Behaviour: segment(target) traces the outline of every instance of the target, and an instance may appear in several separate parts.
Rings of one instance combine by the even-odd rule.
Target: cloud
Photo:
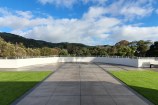
[[[131,41],[138,40],[151,40],[155,41],[158,40],[158,26],[154,27],[139,27],[128,25],[124,25],[124,26],[115,28],[113,31],[112,35],[109,37],[115,39],[116,41],[124,39]]]
[[[154,9],[153,4],[156,2],[153,0],[113,0],[112,2],[109,0],[37,0],[42,4],[50,4],[54,5],[58,7],[63,7],[70,8],[81,3],[84,4],[89,4],[87,3],[95,4],[92,6],[98,6],[104,9],[101,10],[105,13],[105,11],[107,15],[116,16],[122,17],[124,21],[131,21],[135,19],[139,19],[150,15],[153,11]],[[95,10],[93,14],[100,12],[100,10]]]
[[[33,38],[43,40],[57,43],[58,42],[73,42],[82,43],[90,45],[94,45],[99,42],[95,39],[104,40],[107,38],[109,34],[111,29],[119,24],[120,24],[120,20],[116,19],[117,18],[108,17],[104,15],[104,9],[99,7],[92,7],[90,8],[89,8],[88,12],[83,15],[80,19],[75,18],[69,19],[68,18],[56,19],[51,16],[45,17],[37,17],[30,11],[11,11],[7,10],[6,12],[10,15],[5,15],[2,13],[3,14],[0,18],[0,27],[8,27],[12,29],[11,33],[19,34],[26,37],[31,38]],[[95,14],[93,13],[96,12]]]
[[[3,16],[0,16],[0,27],[8,27],[14,30],[22,30],[28,28],[35,27],[33,26],[45,25],[49,24],[51,21],[51,17],[43,18],[38,17],[34,18],[32,17],[34,17],[31,11],[13,11],[15,12],[10,11],[7,9],[0,8],[0,14]]]
[[[82,0],[83,3],[90,3],[90,2],[92,3],[96,3],[100,5],[104,5],[107,1],[108,0]]]
[[[61,6],[68,7],[72,7],[76,2],[76,0],[39,0],[39,2],[45,5],[46,4],[52,4],[58,7]]]
[[[10,15],[10,13],[7,8],[0,8],[0,16],[3,16]]]
[[[146,17],[144,16],[148,16],[153,12],[154,8],[153,10],[153,5],[154,1],[152,0],[118,0],[114,2],[113,2],[109,5],[105,7],[105,9],[108,15],[109,14],[113,16],[123,16],[123,19],[127,21],[136,19]]]
[[[155,10],[156,14],[158,14],[158,9]]]
[[[132,19],[133,20],[140,18],[142,18],[151,14],[153,10],[152,3],[152,1],[146,0],[138,0],[140,1],[135,0],[131,1],[131,0],[125,2],[125,0],[117,0],[117,2],[113,2],[109,5],[107,6],[92,6],[80,17],[82,18],[61,18],[57,19],[52,16],[45,16],[39,17],[39,14],[38,16],[34,13],[30,11],[16,11],[10,10],[6,8],[0,8],[0,29],[5,28],[9,28],[12,30],[11,33],[18,34],[25,37],[43,40],[52,42],[56,43],[61,42],[67,42],[82,43],[90,45],[102,44],[108,40],[117,41],[125,39],[130,41],[135,40],[158,40],[158,27],[142,27],[142,25],[137,24],[137,23],[133,25],[127,24],[124,20],[128,21]],[[65,6],[74,5],[76,2],[76,0],[74,2],[70,2],[65,5]],[[83,3],[91,2],[90,0],[82,0]],[[43,0],[43,4],[47,3],[47,2],[51,0]],[[108,2],[105,0],[101,0],[100,3],[103,2]],[[100,0],[94,0],[93,2],[96,2]],[[58,0],[59,4],[60,4],[61,0]],[[124,18],[120,19],[120,16]]]
[[[99,5],[104,5],[107,0],[38,0],[41,4],[45,5],[46,4],[50,4],[54,5],[58,7],[65,7],[69,8],[74,6],[75,5],[80,4],[78,3],[88,4],[86,3],[91,3]]]
[[[17,15],[18,15],[24,18],[28,18],[29,19],[33,17],[32,12],[28,11],[23,12],[25,11],[16,11]]]
[[[105,9],[102,7],[90,7],[87,13],[83,14],[83,18],[88,19],[94,19],[101,18],[105,13]]]
[[[28,33],[28,37],[32,37],[38,39],[42,39],[53,42],[73,42],[82,43],[90,45],[94,45],[98,42],[95,39],[105,40],[108,36],[108,34],[112,28],[121,23],[120,22],[118,19],[105,17],[106,16],[100,16],[103,14],[95,14],[98,16],[94,16],[94,14],[91,15],[91,10],[89,10],[89,12],[85,14],[84,15],[81,19],[53,19],[52,17],[52,23],[45,26],[39,26],[35,27]],[[94,19],[97,17],[99,19]]]
[[[126,7],[122,8],[122,11],[121,9],[120,14],[124,15],[128,20],[130,20],[134,18],[139,18],[144,17],[152,13],[153,9],[152,8],[148,8],[136,7],[132,6],[134,7]]]

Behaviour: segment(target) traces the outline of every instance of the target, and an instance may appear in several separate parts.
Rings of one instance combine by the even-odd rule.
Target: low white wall
[[[0,59],[0,68],[17,68],[18,67],[17,60],[13,59]]]
[[[96,62],[105,63],[118,64],[130,66],[138,67],[138,60],[137,59],[125,58],[117,58],[103,57],[55,57],[53,58],[58,58],[58,60],[54,59],[58,62]]]
[[[0,59],[0,68],[17,68],[25,66],[35,65],[40,64],[57,63],[58,62],[99,62],[103,63],[118,64],[125,65],[129,66],[138,67],[138,61],[137,59],[123,58],[118,58],[102,57],[50,57],[46,58],[36,58],[20,59]]]
[[[42,64],[55,63],[59,62],[58,61],[58,58],[51,57],[49,58],[36,58],[22,59],[17,59],[17,68],[20,67],[33,65]]]
[[[139,61],[138,66],[139,67],[150,67],[150,64],[158,64],[158,59],[156,58],[141,58],[143,59],[138,59],[138,63]]]
[[[20,59],[0,59],[0,68],[18,68],[20,67],[33,65],[42,64],[54,63],[61,62],[98,62],[102,63],[117,64],[129,66],[138,67],[149,67],[150,65],[150,63],[157,63],[158,61],[157,59],[153,58],[149,59],[149,58],[136,59],[126,58],[119,58],[103,57],[49,57],[47,58],[36,58]]]

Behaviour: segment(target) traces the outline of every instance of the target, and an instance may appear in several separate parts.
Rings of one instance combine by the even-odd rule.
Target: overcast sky
[[[69,42],[82,43],[90,45],[112,44],[120,40],[127,40],[131,41],[136,40],[154,40],[152,41],[158,40],[158,0],[0,0],[0,32],[8,32],[20,35],[25,37],[43,40],[56,43],[59,42]]]

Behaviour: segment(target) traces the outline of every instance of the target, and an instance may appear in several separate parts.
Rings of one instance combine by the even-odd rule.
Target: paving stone
[[[51,97],[52,98],[48,101],[47,105],[80,105],[80,96],[55,96]]]
[[[137,97],[139,96],[114,96],[112,97],[117,104],[118,105],[148,105],[148,104],[139,98]]]
[[[115,103],[110,96],[81,96],[81,105],[117,105]]]
[[[147,103],[142,99],[137,96],[126,87],[98,66],[94,64],[82,63],[65,63],[53,74],[43,82],[31,92],[18,102],[17,105],[147,105]],[[101,68],[102,67],[106,70],[114,70],[129,69],[127,68],[129,67],[120,66],[118,67],[115,65],[100,64]],[[132,70],[132,68],[128,68],[131,70]],[[49,68],[51,68],[50,66],[49,64]]]
[[[104,87],[102,86],[98,86],[92,85],[94,86],[90,85],[86,84],[87,85],[81,85],[81,95],[108,95],[108,94]]]
[[[44,97],[26,97],[23,99],[18,103],[15,105],[46,105],[46,104],[48,101],[50,97],[48,96]]]
[[[79,97],[80,93],[80,87],[78,86],[67,85],[64,85],[56,87],[55,92],[54,90],[53,95],[64,95],[62,96],[67,95],[78,95]]]
[[[27,95],[30,96],[34,96],[43,97],[46,96],[44,97],[48,96],[47,97],[51,96],[53,92],[55,89],[56,88],[37,88],[34,90],[29,94]]]
[[[126,88],[122,86],[118,86],[120,87],[112,87],[107,89],[106,87],[107,92],[111,95],[122,95],[120,96],[125,95],[134,95],[134,93],[133,93]]]

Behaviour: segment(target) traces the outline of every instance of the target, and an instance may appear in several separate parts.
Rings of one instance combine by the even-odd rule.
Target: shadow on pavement
[[[145,103],[144,101],[135,94],[127,89],[126,87],[120,84],[115,83],[111,83],[103,81],[50,81],[52,82],[47,81],[42,83],[37,87],[33,89],[26,93],[12,104],[13,105],[126,105],[130,103],[130,105],[145,105],[152,104],[149,102]],[[1,81],[0,86],[4,86],[1,92],[0,103],[0,105],[5,105],[9,104],[18,97],[25,91],[29,89],[23,89],[23,87],[26,87],[31,88],[29,87],[33,85],[37,82],[2,82]],[[158,100],[158,96],[155,96],[158,92],[157,90],[138,87],[131,87],[138,90],[144,93],[144,95],[148,95],[153,98],[148,98],[150,99],[157,105]]]

